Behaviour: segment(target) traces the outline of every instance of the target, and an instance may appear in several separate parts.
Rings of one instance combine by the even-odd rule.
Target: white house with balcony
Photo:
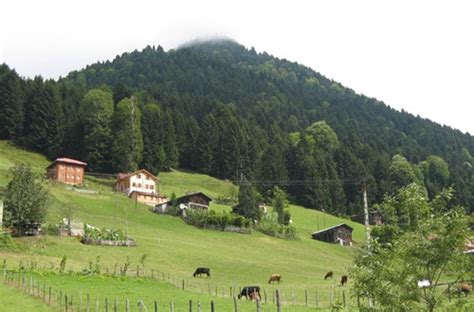
[[[145,204],[154,206],[163,202],[168,201],[166,197],[159,195],[158,188],[160,179],[144,169],[139,170],[131,173],[119,173],[113,188],[118,192],[125,193],[128,197]]]

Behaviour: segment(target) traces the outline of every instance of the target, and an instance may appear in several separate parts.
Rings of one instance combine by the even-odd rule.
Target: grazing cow
[[[276,281],[279,283],[281,283],[279,282],[283,280],[281,278],[283,277],[279,274],[272,274],[268,282],[268,284],[269,284]]]
[[[258,294],[259,298],[261,298],[260,289],[260,287],[258,286],[247,286],[243,287],[239,295],[238,294],[238,299],[239,299],[243,296],[249,299],[251,293],[255,293]]]
[[[343,285],[347,284],[348,280],[348,276],[347,275],[343,275],[341,278],[341,286],[345,286]]]
[[[257,292],[253,292],[249,294],[249,299],[252,301],[260,300],[260,297],[258,293]]]
[[[333,273],[334,272],[330,271],[326,273],[324,277],[325,281],[326,280],[333,277]]]
[[[209,279],[210,277],[210,268],[198,267],[193,274],[193,277],[195,277],[199,275],[199,276],[203,274],[206,274]]]
[[[459,294],[464,293],[467,297],[469,294],[472,290],[472,286],[468,283],[465,282],[458,285],[457,290]]]

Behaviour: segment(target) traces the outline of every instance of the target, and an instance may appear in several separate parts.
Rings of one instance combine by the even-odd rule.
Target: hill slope
[[[151,213],[148,207],[140,205],[122,195],[112,192],[110,187],[112,180],[87,178],[86,187],[99,193],[95,194],[81,194],[59,183],[48,183],[53,199],[47,218],[48,223],[55,223],[71,213],[72,218],[98,226],[125,230],[139,242],[136,248],[115,248],[83,245],[75,238],[50,236],[15,239],[19,246],[18,250],[0,250],[0,258],[6,258],[8,263],[26,262],[33,259],[42,267],[58,266],[61,257],[66,255],[68,259],[67,268],[77,271],[87,267],[99,256],[102,270],[114,271],[113,267],[124,265],[128,256],[133,268],[140,264],[140,258],[147,253],[146,268],[149,275],[151,269],[169,274],[176,280],[189,279],[194,269],[199,266],[208,266],[212,268],[212,280],[198,279],[192,281],[198,290],[211,286],[225,287],[252,284],[265,284],[270,274],[277,272],[284,276],[284,283],[278,286],[285,292],[295,291],[301,303],[303,290],[317,291],[322,295],[321,302],[326,302],[336,280],[326,281],[322,279],[326,271],[331,270],[338,276],[346,273],[355,249],[321,242],[310,239],[310,233],[319,229],[344,222],[354,227],[354,242],[360,246],[364,240],[364,229],[361,225],[320,212],[292,205],[290,211],[301,240],[289,241],[269,237],[257,232],[247,235],[203,230],[187,225],[179,218]],[[162,190],[168,195],[172,192],[179,194],[184,190],[203,190],[214,195],[223,195],[232,185],[203,175],[180,172],[161,174]],[[11,165],[19,161],[32,164],[37,172],[42,172],[49,161],[35,154],[17,148],[6,142],[0,142],[0,163]],[[4,166],[0,171],[1,187],[7,181],[6,170]],[[227,206],[211,204],[210,209],[231,209]],[[277,286],[268,286],[271,290]],[[52,277],[47,280],[56,280]]]
[[[194,43],[166,52],[160,47],[151,47],[118,56],[112,61],[94,64],[82,70],[70,73],[65,80],[91,88],[106,84],[113,87],[117,95],[126,85],[132,92],[145,91],[150,101],[157,101],[173,115],[177,131],[182,126],[183,142],[195,142],[196,138],[187,132],[186,125],[198,124],[200,128],[205,128],[205,117],[211,114],[215,117],[216,103],[224,103],[234,111],[249,138],[243,140],[243,150],[256,150],[249,156],[236,144],[233,155],[226,155],[230,151],[214,154],[214,157],[235,157],[235,168],[228,173],[217,170],[205,171],[202,160],[197,157],[190,161],[187,157],[186,143],[182,145],[180,163],[182,167],[194,169],[231,179],[244,158],[250,157],[249,170],[245,172],[257,180],[279,180],[285,178],[285,173],[269,175],[264,152],[275,154],[282,152],[287,158],[286,170],[290,180],[299,180],[297,169],[291,166],[291,154],[295,153],[287,141],[288,133],[302,130],[317,121],[324,120],[336,133],[342,147],[333,157],[336,163],[337,177],[342,180],[357,177],[364,177],[371,181],[371,201],[379,201],[385,193],[391,191],[391,181],[388,174],[391,157],[399,153],[413,163],[419,163],[431,155],[441,156],[448,164],[451,173],[450,180],[444,185],[453,185],[457,191],[455,200],[469,209],[474,209],[474,197],[471,191],[474,187],[473,169],[474,137],[405,112],[399,112],[375,99],[360,95],[351,90],[303,65],[276,58],[266,53],[259,53],[227,40]],[[349,214],[355,212],[360,205],[356,192],[349,186],[344,186],[345,198],[342,211]],[[318,176],[326,175],[324,179],[334,179],[334,174],[318,172]],[[301,200],[297,193],[288,188],[296,201]],[[217,113],[216,122],[224,117]],[[212,141],[212,135],[208,133],[207,139]],[[198,153],[204,151],[197,146]]]

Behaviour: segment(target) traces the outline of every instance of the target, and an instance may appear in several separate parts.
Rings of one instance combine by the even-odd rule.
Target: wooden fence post
[[[49,287],[48,290],[48,304],[50,307],[51,303],[51,287]]]
[[[143,300],[141,300],[138,302],[139,310],[141,312],[145,311],[144,310],[144,304]]]
[[[346,307],[346,300],[345,291],[344,289],[342,294],[343,296],[343,306]]]
[[[211,300],[211,312],[215,312],[214,302]]]
[[[97,297],[96,302],[96,312],[99,312],[99,300]]]
[[[198,300],[197,307],[197,312],[201,312],[201,304]]]
[[[257,312],[261,312],[262,310],[261,306],[261,302],[259,298],[257,298],[256,301],[256,310]]]
[[[67,295],[63,296],[65,297],[65,311],[67,312],[68,310],[68,302]]]
[[[114,312],[118,312],[118,301],[116,297],[114,300]]]
[[[89,293],[87,293],[86,300],[86,312],[90,312],[90,297]]]
[[[109,298],[105,297],[104,306],[105,304],[105,312],[108,312],[108,299]]]
[[[267,303],[267,296],[266,289],[263,290],[264,294],[264,302]]]
[[[237,299],[234,295],[233,299],[234,305],[234,312],[238,312],[238,306]]]
[[[318,299],[318,295],[316,291],[315,294],[315,304],[317,308],[319,305]]]
[[[186,280],[182,279],[182,290],[185,290],[185,281]]]
[[[280,293],[278,289],[276,291],[276,298],[277,312],[281,312],[282,310],[280,299]]]
[[[292,291],[292,301],[293,307],[295,304],[295,294],[293,289]]]
[[[193,310],[192,300],[189,300],[189,312],[192,312]]]
[[[126,302],[125,307],[126,312],[129,312],[130,310],[130,302],[128,298],[127,297],[125,304]]]
[[[174,312],[174,304],[172,301],[170,304],[170,312]]]
[[[308,306],[308,293],[306,289],[305,292],[305,306]]]
[[[137,264],[137,269],[136,276],[139,277],[139,267]]]

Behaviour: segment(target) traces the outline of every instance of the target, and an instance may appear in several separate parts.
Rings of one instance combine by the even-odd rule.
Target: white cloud
[[[292,1],[179,1],[60,1],[42,1],[8,0],[1,3],[3,15],[0,23],[3,40],[3,61],[12,66],[21,74],[27,76],[41,75],[54,78],[97,61],[114,58],[118,54],[151,45],[161,45],[166,49],[174,48],[185,41],[201,36],[218,34],[231,37],[249,47],[307,65],[327,76],[339,81],[358,92],[382,100],[393,107],[411,112],[460,129],[474,133],[473,111],[474,95],[471,91],[474,71],[474,33],[474,20],[471,16],[474,6],[470,1]]]

